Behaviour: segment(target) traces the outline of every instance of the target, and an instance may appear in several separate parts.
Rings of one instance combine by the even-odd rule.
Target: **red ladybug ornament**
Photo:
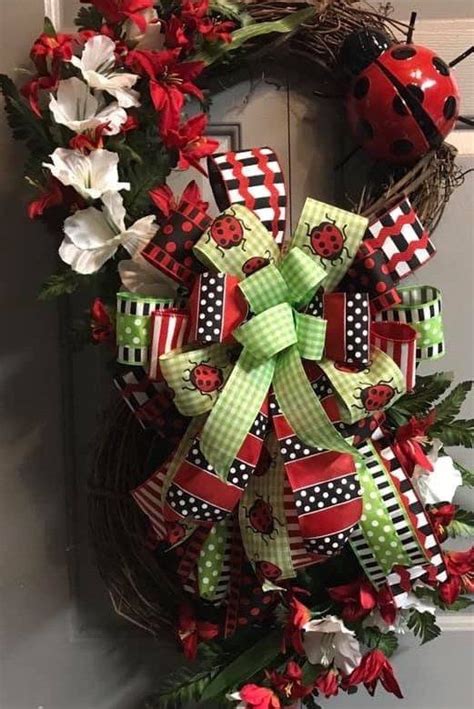
[[[381,32],[367,29],[353,34],[346,39],[341,52],[341,59],[347,71],[353,75],[346,102],[348,118],[353,132],[361,147],[373,157],[394,164],[411,164],[432,149],[439,147],[455,125],[459,117],[460,101],[460,92],[450,66],[433,51],[425,47],[410,43],[415,19],[413,15],[408,43],[394,43]],[[461,57],[451,62],[451,67],[460,61]],[[472,52],[472,47],[463,57]]]

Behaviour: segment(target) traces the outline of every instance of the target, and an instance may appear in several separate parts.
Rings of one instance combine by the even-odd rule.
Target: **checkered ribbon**
[[[330,379],[341,400],[341,416],[348,424],[363,418],[368,400],[372,411],[383,409],[404,391],[403,377],[394,363],[381,351],[373,351],[369,357],[369,314],[367,297],[357,292],[352,296],[332,292],[325,296],[323,312],[330,320],[302,311],[311,301],[322,283],[336,284],[347,265],[347,260],[357,249],[365,228],[365,220],[309,199],[303,211],[294,241],[285,255],[281,256],[272,238],[255,215],[238,205],[221,214],[197,243],[195,250],[202,262],[219,270],[218,274],[202,276],[196,287],[204,298],[192,297],[195,304],[195,331],[199,338],[224,340],[229,334],[244,347],[237,361],[232,363],[232,346],[220,344],[174,351],[160,358],[161,371],[175,394],[175,403],[181,412],[190,417],[210,412],[200,437],[201,450],[210,465],[224,481],[272,384],[279,405],[290,426],[306,445],[351,455],[353,448],[332,423],[309,382],[302,361],[317,361]],[[229,332],[207,320],[208,308],[222,320],[225,289],[239,292],[229,277],[243,277],[238,286],[253,316]],[[339,220],[347,254],[325,259],[315,252],[316,245],[322,253],[310,224],[323,218],[334,229]],[[365,366],[363,374],[338,369],[330,356]],[[248,276],[244,268],[250,259],[268,259]],[[388,389],[378,389],[384,381]]]

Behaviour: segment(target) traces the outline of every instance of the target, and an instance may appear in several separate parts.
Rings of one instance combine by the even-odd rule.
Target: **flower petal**
[[[335,641],[334,663],[346,675],[351,673],[355,668],[359,666],[362,656],[359,643],[356,637],[352,634],[341,633],[336,636]]]
[[[96,71],[100,69],[102,74],[104,67],[111,67],[115,65],[115,42],[110,38],[103,35],[96,35],[89,39],[86,43],[84,47],[81,59],[81,68],[85,71]]]
[[[74,214],[66,219],[64,226],[64,231],[74,245],[81,249],[92,249],[101,247],[108,242],[112,241],[116,235],[109,224],[102,212],[91,206],[90,208],[78,211]]]
[[[119,192],[113,191],[109,191],[102,195],[102,202],[104,206],[104,215],[107,220],[108,221],[116,226],[116,235],[120,234],[126,230],[125,222],[126,212],[123,203],[123,199]]]
[[[75,271],[84,275],[93,273],[99,270],[106,261],[113,256],[117,249],[117,245],[113,243],[94,249],[86,250],[81,249],[75,246],[68,237],[65,237],[59,248],[59,254],[62,260],[70,265]]]
[[[163,277],[158,270],[153,267],[141,256],[137,256],[133,259],[123,260],[117,265],[123,286],[130,291],[146,296],[155,297],[175,297],[176,293],[175,286],[168,280]]]
[[[154,215],[149,215],[138,220],[128,229],[121,235],[121,244],[125,247],[132,257],[139,253],[149,242],[155,234],[158,228],[155,219]]]

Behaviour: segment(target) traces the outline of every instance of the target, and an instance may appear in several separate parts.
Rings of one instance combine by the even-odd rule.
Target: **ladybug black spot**
[[[438,57],[434,57],[432,61],[433,64],[435,68],[441,75],[445,76],[449,76],[450,74],[450,70],[448,65],[442,59]]]
[[[422,89],[418,86],[414,84],[410,84],[405,88],[420,102],[418,103],[423,103],[424,99],[424,93]]]
[[[449,120],[453,118],[456,112],[457,107],[457,103],[455,97],[451,95],[446,98],[445,103],[443,109],[443,114],[445,119]]]
[[[398,94],[394,99],[392,104],[394,112],[401,116],[405,116],[409,114],[409,112],[404,102]]]
[[[391,150],[394,155],[403,156],[408,155],[414,149],[414,145],[410,140],[406,139],[399,139],[394,141],[391,146]]]
[[[366,120],[361,119],[358,123],[356,128],[357,136],[359,140],[364,141],[371,140],[374,135],[374,131],[372,125]]]
[[[405,46],[396,47],[396,48],[392,50],[391,55],[394,59],[399,60],[405,60],[411,58],[416,55],[416,50],[412,47],[407,45]]]
[[[353,94],[356,99],[360,99],[364,98],[367,94],[370,86],[370,80],[366,77],[362,77],[357,80],[354,86],[353,90]]]

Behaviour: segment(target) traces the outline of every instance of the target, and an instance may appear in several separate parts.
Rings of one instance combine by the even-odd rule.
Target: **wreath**
[[[473,486],[473,475],[450,457],[444,447],[474,445],[474,422],[458,418],[471,382],[454,385],[450,374],[417,375],[418,364],[444,355],[441,293],[435,286],[399,284],[436,254],[431,236],[453,190],[465,178],[455,163],[455,149],[443,141],[460,117],[460,96],[452,70],[472,49],[448,64],[431,50],[413,43],[415,14],[408,26],[392,18],[388,7],[378,11],[353,0],[236,3],[231,0],[82,0],[75,34],[59,33],[48,19],[30,52],[35,71],[19,89],[4,75],[0,82],[12,131],[30,149],[24,175],[36,194],[28,209],[30,218],[42,218],[57,233],[60,268],[46,280],[39,297],[54,298],[84,288],[95,297],[77,337],[109,349],[117,398],[104,416],[89,488],[91,530],[99,567],[117,612],[150,633],[172,632],[189,661],[146,706],[179,707],[192,700],[263,709],[299,704],[312,708],[339,692],[354,693],[362,684],[372,695],[377,686],[402,697],[390,660],[406,627],[424,642],[439,636],[434,611],[466,609],[474,584],[474,549],[452,552],[441,548],[446,538],[472,535],[474,516],[452,503],[458,485]],[[344,97],[355,142],[370,156],[364,186],[353,203],[335,207],[308,196],[293,234],[286,233],[287,196],[282,168],[271,146],[216,153],[218,142],[205,135],[211,95],[248,75],[266,57],[281,63],[295,57],[321,79],[321,96]],[[165,183],[172,170],[199,170],[208,177],[220,214],[212,220],[195,181],[178,198]],[[187,111],[191,102],[201,104],[202,113]]]

